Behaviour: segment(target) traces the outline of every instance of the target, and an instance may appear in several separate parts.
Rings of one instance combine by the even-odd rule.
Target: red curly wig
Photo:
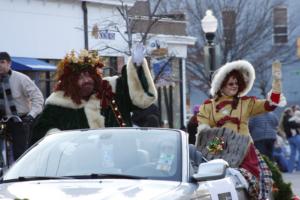
[[[78,83],[79,77],[82,72],[88,72],[91,77],[94,81],[94,92],[100,100],[104,90],[107,90],[107,84],[102,79],[102,75],[100,71],[103,65],[99,56],[94,54],[92,54],[85,50],[84,49],[78,57],[75,53],[71,51],[71,54],[67,54],[64,59],[60,61],[57,67],[56,78],[57,82],[54,88],[54,91],[64,91],[64,95],[69,97],[77,104],[81,104],[82,98],[80,94],[80,89],[77,83]]]

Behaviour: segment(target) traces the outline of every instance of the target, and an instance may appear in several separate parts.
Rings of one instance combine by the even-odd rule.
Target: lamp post
[[[211,10],[207,10],[206,13],[206,14],[202,20],[201,21],[201,25],[206,37],[207,43],[205,47],[208,49],[208,63],[207,61],[209,67],[208,67],[210,72],[212,72],[216,69],[215,62],[216,64],[215,47],[214,41],[213,43],[215,37],[215,33],[217,29],[218,23],[216,18]]]

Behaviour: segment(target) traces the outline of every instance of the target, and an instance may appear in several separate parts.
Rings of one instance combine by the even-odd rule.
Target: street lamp
[[[205,17],[201,20],[201,25],[206,37],[207,43],[206,48],[208,49],[209,59],[209,69],[210,71],[214,71],[215,69],[215,45],[213,41],[215,36],[215,33],[217,29],[218,23],[216,18],[211,10],[207,10],[206,13]]]

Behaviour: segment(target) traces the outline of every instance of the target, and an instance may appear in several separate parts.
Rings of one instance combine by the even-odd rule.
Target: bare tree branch
[[[96,49],[99,51],[104,51],[108,49],[111,49],[117,52],[125,54],[129,56],[130,54],[131,53],[127,51],[123,51],[119,49],[106,45],[106,46],[100,49]]]
[[[149,38],[149,34],[155,25],[155,24],[159,22],[162,18],[161,16],[157,15],[157,12],[162,1],[163,0],[156,0],[152,7],[151,8],[150,0],[146,1],[145,5],[147,5],[148,13],[148,15],[146,12],[144,16],[137,15],[133,15],[129,7],[124,2],[124,0],[120,0],[121,4],[120,6],[116,7],[118,13],[122,18],[124,22],[123,26],[120,24],[112,23],[108,23],[108,27],[112,28],[112,29],[120,35],[122,39],[126,42],[128,50],[126,51],[120,50],[116,48],[112,47],[108,45],[101,49],[100,48],[101,51],[109,49],[115,50],[117,52],[125,52],[127,56],[128,55],[131,55],[131,50],[133,46],[133,39],[135,35],[140,34],[141,38],[140,42],[141,42],[146,45],[146,42]],[[138,28],[137,26],[140,26],[142,20],[146,22],[142,25],[147,25],[143,27],[143,30]]]

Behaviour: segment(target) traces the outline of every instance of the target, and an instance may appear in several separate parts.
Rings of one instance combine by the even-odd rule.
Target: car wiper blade
[[[92,173],[89,175],[85,175],[71,176],[72,178],[81,179],[91,179],[89,178],[94,179],[147,179],[147,177],[136,176],[123,174],[110,174]]]
[[[14,179],[2,180],[2,183],[15,182],[31,181],[38,180],[48,180],[65,179],[72,179],[72,177],[62,176],[21,176],[19,177]]]
[[[89,176],[97,178],[119,178],[123,179],[121,178],[126,179],[146,179],[145,177],[139,176],[130,175],[122,174],[95,174],[93,173]]]

